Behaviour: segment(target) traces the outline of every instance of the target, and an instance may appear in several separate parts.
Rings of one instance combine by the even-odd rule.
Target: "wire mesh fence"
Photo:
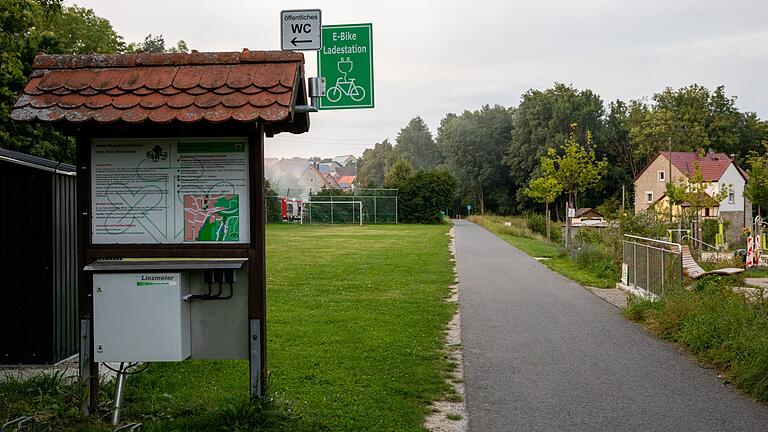
[[[271,195],[267,197],[267,220],[271,222],[287,221],[305,223],[326,224],[398,224],[398,189],[358,189],[353,192],[344,192],[333,190],[323,190],[317,193],[307,190],[292,189],[284,194]]]
[[[681,245],[664,241],[627,235],[624,237],[623,248],[622,282],[630,287],[659,296],[667,290],[681,288],[683,283],[682,274],[682,268]]]

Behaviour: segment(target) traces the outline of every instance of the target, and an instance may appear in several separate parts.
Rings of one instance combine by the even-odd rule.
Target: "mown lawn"
[[[247,364],[239,361],[193,361],[178,363],[152,364],[148,372],[128,378],[125,421],[143,421],[146,431],[196,430],[323,431],[423,431],[422,420],[429,410],[428,403],[450,391],[443,379],[451,366],[443,356],[443,330],[456,307],[445,302],[453,276],[448,250],[448,225],[317,226],[271,225],[267,228],[268,280],[268,335],[269,397],[253,405],[247,399]],[[24,414],[33,414],[54,430],[106,430],[109,404],[115,386],[106,383],[99,417],[86,421],[77,417],[77,388],[39,379],[33,382],[0,384],[0,420]]]

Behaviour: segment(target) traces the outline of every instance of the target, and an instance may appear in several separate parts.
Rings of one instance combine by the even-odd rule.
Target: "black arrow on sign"
[[[313,41],[311,40],[297,40],[297,37],[294,37],[291,41],[291,44],[292,42],[293,46],[297,46],[297,43],[310,43]]]

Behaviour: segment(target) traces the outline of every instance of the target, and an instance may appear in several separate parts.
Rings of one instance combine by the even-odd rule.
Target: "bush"
[[[546,215],[535,213],[529,213],[525,215],[527,228],[531,231],[540,235],[546,239]],[[558,224],[552,220],[551,225],[551,241],[557,243],[562,240],[562,234]]]
[[[457,185],[456,179],[451,173],[443,169],[420,171],[405,180],[398,196],[399,212],[402,222],[411,223],[425,223],[434,224],[443,222],[440,212],[448,209],[452,205]]]
[[[599,244],[583,243],[580,247],[573,249],[571,253],[571,258],[578,267],[588,271],[601,279],[608,279],[619,280],[619,269],[610,255],[604,251]]]

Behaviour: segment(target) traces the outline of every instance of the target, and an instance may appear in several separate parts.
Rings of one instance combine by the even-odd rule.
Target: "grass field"
[[[128,378],[125,419],[144,422],[146,431],[193,430],[324,431],[419,431],[430,401],[448,395],[450,389],[443,381],[451,366],[443,355],[443,329],[456,308],[445,302],[454,275],[448,253],[448,225],[326,226],[270,225],[267,230],[268,276],[268,334],[269,397],[255,405],[247,402],[247,364],[235,361],[152,364],[148,372]],[[101,412],[103,421],[84,421],[77,416],[77,388],[42,379],[27,383],[12,382],[0,385],[0,420],[24,414],[40,415],[55,430],[105,430],[113,384],[106,385]]]

